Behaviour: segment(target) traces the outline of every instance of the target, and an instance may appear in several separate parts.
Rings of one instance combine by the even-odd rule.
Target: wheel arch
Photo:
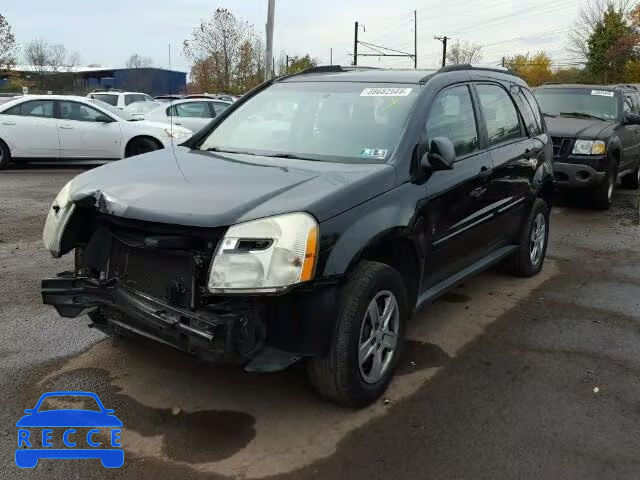
[[[123,152],[122,157],[125,158],[128,150],[130,146],[133,142],[137,140],[144,139],[150,140],[155,143],[158,147],[159,150],[165,148],[161,140],[156,137],[152,135],[146,134],[141,134],[130,138],[126,143]]]

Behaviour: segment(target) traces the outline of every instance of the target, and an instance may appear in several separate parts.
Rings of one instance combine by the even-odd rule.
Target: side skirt
[[[501,248],[495,251],[463,270],[457,273],[435,285],[424,292],[419,296],[416,305],[416,310],[426,303],[431,303],[461,282],[470,277],[475,275],[500,262],[517,250],[518,245],[510,245]]]

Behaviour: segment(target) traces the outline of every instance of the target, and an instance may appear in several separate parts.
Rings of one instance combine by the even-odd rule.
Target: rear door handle
[[[486,192],[488,190],[484,187],[478,187],[470,192],[470,196],[475,199],[481,198]]]
[[[7,121],[3,121],[2,124],[5,125],[12,126],[17,124],[15,122]]]
[[[69,125],[61,125],[60,128],[63,129],[73,129],[73,127]]]

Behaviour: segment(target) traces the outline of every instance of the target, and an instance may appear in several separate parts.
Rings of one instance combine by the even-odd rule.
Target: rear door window
[[[4,112],[4,114],[13,115],[47,118],[53,118],[54,107],[53,109],[54,102],[50,100],[33,100],[35,101],[30,101],[19,104]]]
[[[476,87],[486,123],[488,140],[490,146],[496,145],[501,143],[518,139],[522,137],[522,132],[517,109],[507,91],[501,86],[490,84],[478,84]]]
[[[525,97],[522,89],[519,89],[518,93],[515,97],[517,103],[523,118],[528,133],[531,137],[539,135],[541,132],[541,128],[538,122],[535,114],[531,106],[528,101]]]

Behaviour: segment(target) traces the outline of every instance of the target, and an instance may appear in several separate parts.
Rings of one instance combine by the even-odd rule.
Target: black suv
[[[609,86],[595,85],[544,85],[534,91],[547,122],[554,149],[554,170],[557,189],[580,189],[588,192],[595,207],[601,209],[610,208],[617,179],[621,178],[622,187],[637,189],[640,185],[640,94],[634,86],[626,85]]]
[[[549,214],[553,190],[552,149],[538,105],[523,81],[507,72],[466,66],[449,67],[438,71],[318,68],[267,82],[239,100],[185,145],[113,163],[81,174],[64,187],[52,205],[44,230],[44,243],[56,258],[75,249],[75,270],[41,282],[43,299],[66,318],[89,313],[93,325],[108,332],[140,334],[210,359],[238,360],[250,371],[276,371],[306,356],[311,383],[322,395],[349,406],[364,406],[380,396],[390,382],[402,348],[405,325],[417,307],[433,300],[469,276],[504,260],[515,275],[533,276],[543,267],[549,231]]]

